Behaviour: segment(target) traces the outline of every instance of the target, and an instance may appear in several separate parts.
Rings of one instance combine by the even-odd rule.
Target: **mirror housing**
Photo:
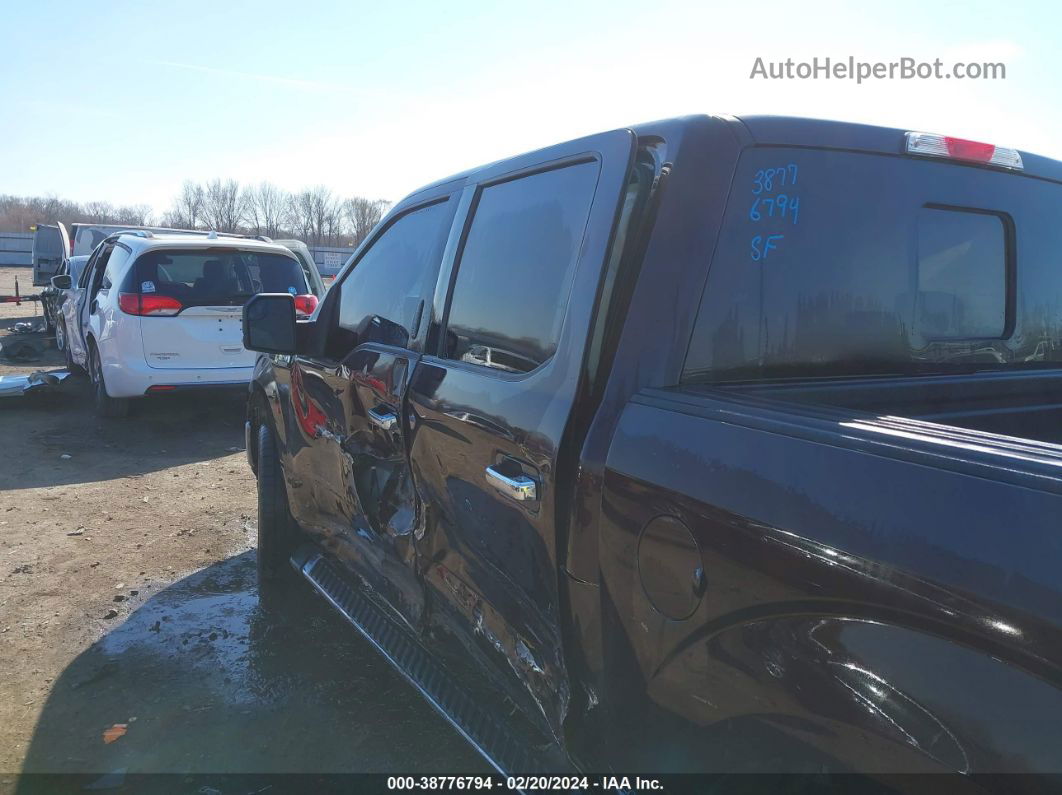
[[[243,344],[246,349],[264,353],[288,355],[297,353],[296,318],[294,297],[287,293],[259,293],[250,298],[243,308],[243,322],[242,326]]]
[[[61,290],[71,289],[72,283],[72,277],[68,274],[62,274],[51,277],[50,282],[52,287]]]

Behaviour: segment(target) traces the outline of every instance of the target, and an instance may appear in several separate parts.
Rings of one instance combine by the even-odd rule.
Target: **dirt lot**
[[[27,789],[33,780],[16,778],[19,771],[71,773],[78,788],[109,772],[121,777],[159,771],[191,774],[176,791],[197,791],[213,774],[309,771],[482,772],[480,759],[358,636],[307,590],[299,588],[268,610],[259,603],[254,574],[255,484],[243,454],[243,405],[241,397],[161,397],[137,402],[129,419],[104,421],[95,417],[84,377],[70,380],[55,395],[0,400],[3,449],[0,465],[0,792]],[[0,358],[0,375],[62,366],[62,356],[50,346],[41,361],[15,365]],[[14,321],[33,317],[33,305],[0,304],[0,342]],[[17,272],[24,292],[31,291],[28,269],[0,269],[0,294],[10,292]],[[104,731],[122,723],[126,733],[106,743]]]

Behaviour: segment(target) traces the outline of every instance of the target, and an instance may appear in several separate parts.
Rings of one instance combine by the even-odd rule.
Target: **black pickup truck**
[[[247,447],[259,488],[259,562],[263,584],[299,571],[501,770],[907,773],[1060,773],[1062,763],[1062,163],[1013,150],[918,132],[791,118],[694,116],[606,132],[485,166],[427,186],[399,202],[346,266],[311,319],[297,323],[290,295],[258,295],[244,309],[245,345],[261,352],[250,388]]]

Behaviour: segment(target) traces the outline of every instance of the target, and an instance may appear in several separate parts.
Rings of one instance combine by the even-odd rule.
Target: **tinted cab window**
[[[1010,172],[921,159],[832,151],[766,147],[747,150],[741,157],[686,362],[686,380],[735,380],[788,377],[944,373],[977,369],[1062,365],[1062,228],[1051,209],[1062,201],[1062,185]]]
[[[579,247],[585,229],[599,171],[599,164],[595,161],[560,168],[485,187],[480,193],[458,266],[447,323],[445,357],[515,373],[530,372],[551,357],[556,350]]]
[[[335,357],[344,356],[354,345],[370,342],[406,346],[418,330],[435,285],[443,250],[454,212],[453,202],[444,200],[406,213],[393,221],[362,255],[339,285],[330,289],[340,291],[337,328],[329,338],[329,354]]]

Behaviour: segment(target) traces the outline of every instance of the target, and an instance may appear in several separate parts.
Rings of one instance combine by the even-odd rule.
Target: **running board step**
[[[428,700],[431,705],[503,775],[519,774],[568,773],[575,770],[563,750],[557,745],[537,746],[512,731],[471,697],[413,637],[347,581],[323,555],[303,547],[292,557],[292,565]]]

